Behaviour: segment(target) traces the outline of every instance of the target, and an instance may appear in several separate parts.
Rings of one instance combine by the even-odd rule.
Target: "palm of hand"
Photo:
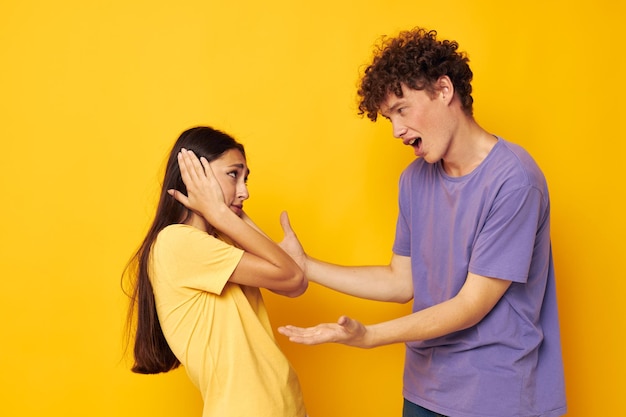
[[[287,212],[281,212],[280,222],[284,233],[284,239],[278,244],[286,253],[292,257],[292,258],[305,273],[306,259],[306,255],[302,246],[291,226],[290,223]]]

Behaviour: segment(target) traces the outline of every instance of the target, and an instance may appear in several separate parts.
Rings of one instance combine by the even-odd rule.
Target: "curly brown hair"
[[[469,59],[465,53],[457,51],[458,45],[457,41],[437,40],[437,31],[420,28],[416,28],[412,30],[400,32],[396,38],[382,38],[380,44],[375,48],[373,62],[365,69],[358,92],[360,98],[358,115],[366,114],[370,120],[376,121],[381,105],[386,99],[389,93],[393,93],[399,97],[403,96],[401,88],[402,84],[417,90],[425,90],[431,94],[435,93],[434,83],[442,76],[448,76],[453,84],[465,113],[471,116],[473,112],[473,103],[471,82],[473,75],[468,63]]]

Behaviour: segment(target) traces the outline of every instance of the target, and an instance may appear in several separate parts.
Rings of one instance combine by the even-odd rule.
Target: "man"
[[[306,328],[285,325],[278,330],[294,342],[309,344],[333,342],[365,348],[401,342],[406,343],[403,416],[505,417],[510,416],[560,416],[566,412],[559,328],[550,237],[550,201],[544,176],[529,154],[520,147],[486,131],[473,118],[469,60],[454,41],[438,40],[436,32],[418,28],[384,41],[361,79],[359,111],[375,121],[379,114],[391,121],[394,136],[412,149],[417,157],[405,170],[400,178],[399,213],[392,258],[387,266],[344,267],[323,262],[306,255],[284,214],[281,220],[286,236],[281,246],[297,260],[310,280],[343,293],[374,300],[404,302],[413,299],[413,314],[368,326],[344,316],[335,323]]]

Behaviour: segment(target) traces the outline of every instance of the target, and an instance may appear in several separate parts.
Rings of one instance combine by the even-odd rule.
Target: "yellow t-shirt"
[[[185,367],[191,380],[201,391],[204,402],[203,417],[302,417],[306,415],[299,381],[289,362],[276,343],[260,290],[256,288],[230,283],[229,278],[243,255],[242,250],[191,226],[177,224],[166,227],[159,234],[152,248],[150,274],[160,323],[170,348]]]

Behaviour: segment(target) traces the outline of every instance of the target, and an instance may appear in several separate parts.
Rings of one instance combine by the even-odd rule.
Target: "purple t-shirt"
[[[550,206],[547,186],[542,172],[527,152],[518,146],[500,139],[483,162],[470,174],[460,177],[449,177],[440,163],[430,164],[418,158],[409,165],[400,178],[400,209],[393,251],[398,255],[411,257],[414,291],[414,312],[453,298],[465,283],[468,272],[512,281],[511,286],[489,314],[476,326],[435,339],[407,343],[403,393],[406,399],[441,414],[458,417],[555,417],[566,413],[563,372],[550,235]]]

